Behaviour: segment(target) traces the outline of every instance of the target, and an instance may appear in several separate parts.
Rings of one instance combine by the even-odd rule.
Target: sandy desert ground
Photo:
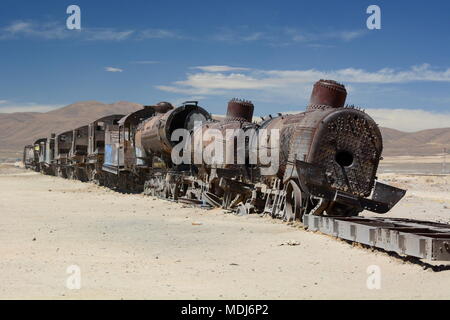
[[[372,251],[271,219],[253,215],[242,217],[226,214],[217,209],[207,211],[140,195],[121,194],[91,184],[51,177],[1,164],[0,169],[0,299],[135,299],[342,299],[450,298],[450,270],[436,271],[422,264],[414,263],[377,251]],[[407,196],[389,215],[450,222],[450,178],[446,176],[414,176],[383,174],[381,179],[409,189]],[[77,265],[81,272],[81,289],[72,291],[66,287],[67,267]],[[368,289],[366,284],[368,276],[367,270],[370,265],[379,266],[381,273],[381,289]]]

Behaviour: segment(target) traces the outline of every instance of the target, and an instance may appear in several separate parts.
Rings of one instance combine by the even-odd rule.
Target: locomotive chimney
[[[227,119],[229,119],[244,120],[248,122],[252,122],[254,107],[253,103],[250,101],[237,99],[233,99],[229,101],[227,111]]]
[[[309,104],[307,110],[316,109],[319,107],[332,108],[339,108],[344,106],[346,98],[347,93],[344,85],[332,80],[323,80],[321,79],[314,84]]]
[[[163,101],[164,102],[159,102],[158,104],[151,106],[144,106],[144,108],[151,108],[157,113],[165,113],[175,108],[173,106],[171,103]]]

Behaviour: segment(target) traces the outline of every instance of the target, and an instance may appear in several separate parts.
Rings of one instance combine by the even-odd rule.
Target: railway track
[[[430,261],[450,261],[450,224],[411,219],[395,218],[367,217],[358,216],[348,217],[344,217],[304,214],[302,221],[304,228],[310,231],[317,231],[341,239],[365,245],[371,247],[381,249],[387,252],[394,252],[401,256],[413,257]],[[179,202],[203,208],[208,208],[217,207],[220,205],[209,206],[203,201],[199,201],[195,202],[187,199],[179,199]]]
[[[371,218],[359,217],[336,217],[305,215],[303,218],[303,224],[308,230],[317,231],[342,239],[362,244],[376,248],[382,249],[388,252],[394,252],[400,255],[414,257],[431,261],[450,261],[450,225],[441,223],[409,219],[395,218],[381,218],[375,217]]]

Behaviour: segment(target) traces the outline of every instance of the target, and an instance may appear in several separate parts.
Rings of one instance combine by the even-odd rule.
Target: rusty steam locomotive
[[[138,192],[201,206],[220,207],[242,214],[256,213],[269,215],[289,221],[301,219],[305,215],[353,216],[364,210],[385,214],[406,194],[403,190],[378,182],[376,174],[382,151],[382,136],[376,123],[363,111],[352,106],[345,106],[347,92],[343,85],[331,80],[320,80],[314,84],[309,105],[304,112],[267,117],[258,122],[253,121],[254,105],[249,101],[233,99],[229,102],[226,118],[214,121],[210,114],[193,100],[175,108],[169,102],[162,102],[127,115],[111,115],[79,128],[38,140],[25,147],[23,160],[26,167],[48,174],[95,183],[126,192]],[[205,152],[213,145],[221,150],[228,161],[206,161]],[[256,156],[262,153],[276,157],[278,163],[275,167]],[[173,138],[178,129],[187,134]],[[181,157],[184,161],[174,161],[174,154]],[[208,135],[212,130],[221,137]]]

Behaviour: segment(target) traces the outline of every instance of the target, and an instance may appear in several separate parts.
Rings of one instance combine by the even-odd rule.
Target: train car
[[[40,139],[36,142],[39,142],[39,165],[40,171],[44,174],[51,175],[55,175],[54,167],[53,162],[55,151],[55,135],[56,134],[52,133],[49,138]]]
[[[139,167],[146,170],[146,177],[144,187],[144,192],[148,194],[157,194],[169,198],[176,199],[183,196],[192,180],[192,174],[196,172],[196,168],[190,163],[173,161],[172,156],[172,152],[176,146],[187,146],[190,141],[188,138],[195,128],[195,125],[201,126],[204,123],[211,121],[211,116],[206,110],[199,106],[197,101],[186,101],[181,106],[174,108],[163,103],[158,104],[155,108],[156,112],[154,117],[148,119],[140,124],[136,133],[136,149],[139,155],[138,161]]]
[[[35,170],[36,166],[36,162],[35,155],[34,146],[32,145],[26,145],[24,148],[22,161],[25,169],[31,169]]]
[[[198,167],[197,184],[205,187],[196,192],[191,189],[188,195],[191,199],[194,196],[213,205],[220,205],[224,208],[231,208],[251,193],[252,188],[248,185],[255,180],[255,168],[249,161],[248,143],[250,138],[256,133],[258,125],[252,122],[253,118],[254,106],[252,102],[244,100],[232,99],[228,104],[225,120],[211,122],[207,122],[193,132],[192,136],[193,144],[191,161]]]
[[[134,174],[134,166],[136,162],[136,152],[134,146],[136,129],[140,122],[150,117],[154,116],[155,112],[151,106],[145,106],[144,108],[135,112],[129,114],[121,118],[116,125],[111,125],[106,128],[105,135],[105,149],[104,162],[102,168],[104,175],[104,183],[109,187],[126,191],[136,191],[143,177]]]
[[[87,161],[88,146],[89,134],[89,126],[85,125],[73,130],[72,135],[72,140],[71,147],[67,156],[67,164],[66,170],[67,178],[79,180],[85,182],[88,180],[86,167]]]
[[[265,120],[260,125],[259,130],[277,130],[279,138],[271,151],[279,154],[279,168],[271,175],[261,176],[259,185],[243,207],[244,211],[253,209],[281,217],[287,220],[301,219],[304,214],[343,216],[355,216],[364,209],[378,213],[386,213],[404,196],[405,191],[376,181],[376,174],[383,147],[381,133],[377,125],[369,115],[354,107],[344,106],[347,93],[343,85],[331,80],[320,80],[314,85],[309,104],[305,112],[289,115],[283,115]],[[257,199],[262,197],[265,201],[264,208],[257,208]],[[269,141],[273,137],[269,135]]]
[[[105,131],[111,132],[118,131],[118,121],[126,115],[116,114],[103,117],[94,121],[88,125],[88,137],[87,154],[85,162],[85,166],[86,170],[85,174],[88,180],[100,185],[105,184],[105,175],[102,169],[104,161],[105,149]]]
[[[67,178],[70,170],[69,153],[72,146],[73,134],[73,130],[70,130],[59,134],[55,136],[54,157],[52,163],[53,169],[56,175],[60,177]]]
[[[123,116],[117,114],[102,118],[88,125],[39,142],[39,167],[44,173],[65,176],[73,167],[83,172],[74,174],[77,179],[93,181],[122,191],[139,192],[191,203],[221,207],[243,214],[262,213],[287,220],[302,220],[304,215],[355,216],[364,209],[382,214],[388,211],[404,196],[405,191],[379,182],[376,175],[383,148],[381,132],[373,119],[362,110],[345,104],[347,93],[343,85],[331,80],[320,80],[314,84],[309,104],[304,112],[267,117],[257,124],[253,122],[254,105],[250,101],[234,99],[228,102],[227,117],[220,121],[212,120],[210,114],[195,102],[186,102],[176,109],[169,102],[162,102]]]
[[[38,139],[33,143],[36,161],[36,167],[35,171],[40,172],[42,166],[45,161],[45,147],[47,139],[48,138],[42,138]]]
[[[211,116],[195,102],[188,102],[175,109],[169,102],[161,102],[153,106],[146,106],[142,109],[123,117],[119,122],[117,130],[107,130],[106,137],[105,160],[103,170],[109,172],[108,177],[112,180],[107,183],[117,186],[120,190],[127,190],[136,192],[143,191],[146,181],[157,171],[166,170],[173,167],[171,160],[171,151],[176,142],[171,141],[172,133],[178,129],[192,130],[195,121],[207,121]]]

